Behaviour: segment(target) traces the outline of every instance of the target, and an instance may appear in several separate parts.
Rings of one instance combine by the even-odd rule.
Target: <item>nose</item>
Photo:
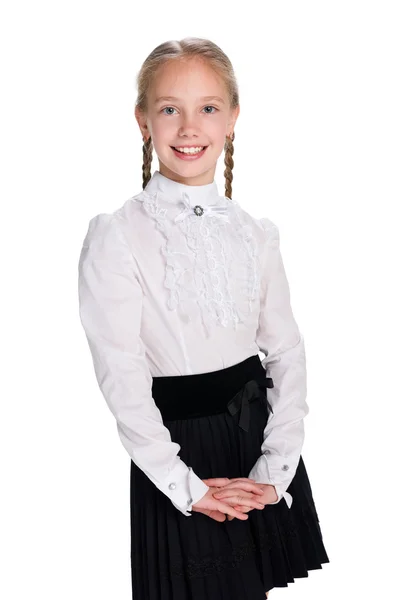
[[[198,136],[199,132],[195,117],[187,115],[183,116],[180,124],[179,133],[180,136],[185,136],[189,137],[194,136]]]

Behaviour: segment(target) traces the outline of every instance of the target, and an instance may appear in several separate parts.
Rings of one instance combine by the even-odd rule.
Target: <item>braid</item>
[[[232,171],[234,164],[233,157],[234,149],[233,142],[235,138],[234,131],[231,137],[226,136],[225,151],[225,155],[224,164],[227,166],[224,172],[225,182],[225,196],[231,199],[232,197],[232,185],[233,175]],[[151,178],[152,149],[153,151],[151,136],[147,140],[143,140],[144,142],[142,149],[143,149],[143,157],[142,176],[143,178],[142,189],[144,189]]]
[[[224,172],[225,182],[225,196],[232,200],[232,183],[233,175],[232,170],[234,165],[233,156],[234,151],[233,142],[235,138],[234,131],[231,137],[226,136],[225,149],[225,153],[224,164],[227,166]]]
[[[143,155],[142,176],[143,178],[142,189],[144,189],[151,178],[152,149],[153,151],[151,136],[146,140],[143,138],[144,143],[142,148],[143,150]]]

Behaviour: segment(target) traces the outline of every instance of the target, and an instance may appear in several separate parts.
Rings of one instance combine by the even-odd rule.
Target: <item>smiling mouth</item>
[[[183,154],[195,155],[205,150],[209,146],[197,146],[202,148],[201,149],[200,151],[194,151],[189,149],[185,151],[180,150],[176,147],[171,146],[172,149]]]

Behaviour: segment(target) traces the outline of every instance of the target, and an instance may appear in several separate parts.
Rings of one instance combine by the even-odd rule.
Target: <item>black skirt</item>
[[[131,555],[133,600],[265,600],[265,593],[275,587],[286,587],[297,578],[308,577],[308,571],[322,568],[322,564],[330,562],[325,549],[310,482],[301,456],[297,471],[287,491],[294,498],[290,510],[283,497],[278,503],[249,511],[247,521],[236,519],[218,522],[202,513],[193,511],[191,517],[182,514],[131,460]],[[263,434],[271,409],[267,397],[267,386],[272,384],[257,354],[235,365],[216,371],[190,375],[153,377],[153,396],[173,441],[182,446],[178,456],[202,479],[221,477],[246,477],[261,454]]]

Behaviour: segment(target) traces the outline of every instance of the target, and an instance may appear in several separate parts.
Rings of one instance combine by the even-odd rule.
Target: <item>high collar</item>
[[[145,191],[151,194],[157,193],[157,196],[161,196],[166,200],[173,203],[181,203],[184,194],[191,207],[198,205],[204,206],[217,204],[220,198],[215,180],[211,183],[195,186],[184,184],[173,180],[161,174],[157,169],[145,187]]]

